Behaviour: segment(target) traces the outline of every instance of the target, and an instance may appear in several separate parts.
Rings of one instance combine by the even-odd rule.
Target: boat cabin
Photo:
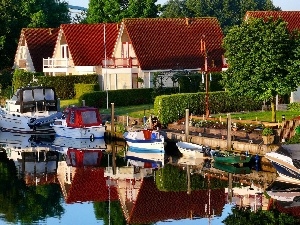
[[[70,107],[65,110],[64,115],[65,113],[66,122],[68,127],[72,127],[76,128],[85,127],[98,126],[102,125],[102,122],[99,111],[97,108],[91,107]]]
[[[18,112],[22,113],[40,111],[57,111],[57,97],[54,88],[50,87],[45,87],[39,86],[41,87],[26,87],[18,89],[17,90],[14,94],[11,99],[6,101],[6,107],[7,111],[14,112]]]
[[[100,166],[100,164],[102,157],[102,150],[88,149],[68,148],[66,161],[68,166],[78,167],[89,166]]]

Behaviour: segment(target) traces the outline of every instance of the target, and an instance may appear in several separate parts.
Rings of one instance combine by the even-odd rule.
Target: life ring
[[[91,134],[90,136],[90,140],[92,143],[95,139],[94,134]]]

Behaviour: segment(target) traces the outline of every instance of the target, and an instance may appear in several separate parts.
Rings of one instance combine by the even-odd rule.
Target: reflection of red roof
[[[300,28],[300,11],[250,11],[246,13],[246,15],[245,19],[251,18],[267,18],[272,17],[275,19],[281,18],[289,24],[287,26],[290,32],[291,31],[297,29],[299,30]]]
[[[105,57],[104,33],[104,29],[105,31],[106,52],[108,57],[112,54],[113,50],[119,31],[119,24],[109,23],[111,24],[105,24],[105,30],[104,28],[104,24],[62,24],[61,28],[65,36],[68,47],[75,65],[76,66],[91,66],[102,65],[102,61]]]
[[[29,52],[32,59],[33,65],[36,72],[42,72],[43,70],[43,58],[47,58],[52,56],[54,48],[56,42],[59,29],[58,28],[52,29],[54,28],[23,28],[21,34],[20,42],[21,41],[22,41],[23,34],[27,44]]]
[[[86,168],[82,167],[81,168],[77,168],[70,187],[68,191],[67,196],[65,200],[67,204],[78,202],[94,201],[101,202],[109,200],[114,201],[118,200],[118,195],[116,187],[110,186],[109,188],[106,184],[107,178],[104,177],[104,168],[94,168],[90,167]]]
[[[206,217],[209,212],[209,190],[203,190],[193,191],[190,195],[185,192],[164,192],[157,189],[154,179],[152,177],[148,178],[144,178],[143,182],[138,194],[137,199],[129,214],[128,223],[131,224],[146,224],[169,219],[179,219],[190,218],[191,214],[196,217]],[[212,216],[214,210],[215,215],[221,215],[225,202],[225,189],[215,189],[210,191],[211,213]],[[207,205],[207,211],[205,211],[205,205]]]
[[[221,45],[222,45],[223,35],[218,19],[210,17],[211,18],[149,18],[127,19],[123,20],[125,30],[129,37],[142,70],[163,69],[196,69],[200,68],[204,69],[204,54],[201,50],[201,40],[205,42],[205,46],[208,56],[208,67],[212,70],[222,71],[222,57],[223,51]]]

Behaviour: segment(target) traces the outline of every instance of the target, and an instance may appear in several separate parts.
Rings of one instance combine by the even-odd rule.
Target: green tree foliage
[[[152,18],[157,17],[158,13],[158,6],[155,4],[157,0],[112,0],[108,1],[104,0],[90,0],[88,8],[86,22],[92,24],[90,23],[113,22],[120,22],[124,18]]]
[[[59,27],[60,24],[65,23],[70,23],[70,15],[67,2],[59,0],[30,0],[32,1],[24,0],[4,0],[0,2],[0,22],[1,26],[0,33],[0,69],[3,69],[7,67],[12,67],[14,58],[16,52],[18,40],[20,36],[21,29],[29,27],[33,28],[36,27]]]
[[[225,55],[230,66],[223,76],[223,84],[231,94],[239,96],[247,96],[262,101],[266,100],[271,102],[272,114],[272,121],[276,122],[276,114],[275,105],[276,95],[284,95],[296,90],[300,82],[299,70],[300,54],[300,48],[295,44],[299,42],[299,35],[295,34],[291,37],[286,24],[282,19],[275,20],[270,17],[268,20],[258,19],[250,19],[239,26],[233,27],[224,39]]]
[[[224,32],[226,33],[228,29],[234,25],[240,25],[242,22],[247,11],[253,11],[258,10],[262,11],[275,10],[279,10],[279,8],[274,6],[271,0],[242,0],[244,1],[236,0],[197,0],[170,0],[162,6],[161,11],[161,17],[216,17],[219,21]]]
[[[222,222],[226,225],[251,225],[255,224],[266,225],[289,225],[298,224],[300,220],[293,217],[283,213],[279,213],[277,210],[267,211],[258,210],[257,212],[253,212],[248,208],[243,208],[235,207],[232,209],[232,213],[227,216]]]

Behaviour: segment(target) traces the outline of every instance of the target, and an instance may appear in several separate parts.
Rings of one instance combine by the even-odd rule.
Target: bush
[[[274,134],[274,132],[272,128],[270,127],[265,127],[262,132],[262,136],[269,136]]]
[[[300,103],[296,102],[288,104],[287,109],[290,111],[300,111]]]

